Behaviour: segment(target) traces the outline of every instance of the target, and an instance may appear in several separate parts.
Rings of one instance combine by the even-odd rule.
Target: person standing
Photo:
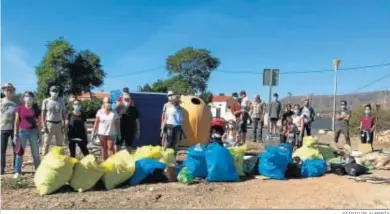
[[[239,132],[239,137],[240,145],[244,145],[246,142],[246,138],[248,126],[248,124],[252,123],[252,121],[248,111],[247,106],[243,106],[241,109],[241,114],[239,124],[239,128],[238,126]]]
[[[258,142],[262,141],[262,131],[264,124],[265,108],[264,104],[260,98],[260,95],[256,95],[254,100],[250,106],[250,109],[249,113],[251,116],[253,124],[253,142]]]
[[[166,117],[165,119],[166,113],[167,108],[174,106],[173,105],[171,101],[174,96],[174,92],[170,90],[167,94],[168,101],[164,104],[162,112],[161,119],[160,135],[162,139],[161,144],[164,146],[166,138],[165,131],[165,122],[164,124]]]
[[[337,143],[342,132],[345,138],[345,143],[351,146],[350,138],[349,133],[349,120],[351,115],[351,111],[347,109],[347,103],[345,100],[341,101],[341,107],[340,111],[336,114],[335,119],[335,131],[334,142]]]
[[[271,103],[269,107],[269,116],[271,124],[271,131],[270,135],[271,137],[275,137],[276,136],[277,122],[279,121],[281,114],[281,108],[282,104],[281,103],[278,99],[278,94],[276,93],[273,94],[273,99],[274,99]]]
[[[296,126],[298,131],[298,136],[297,144],[298,145],[296,145],[299,149],[302,145],[304,133],[304,119],[302,115],[301,116],[301,112],[299,104],[295,104],[297,105],[294,105],[294,112],[292,116],[291,117],[293,121],[293,122]]]
[[[43,155],[46,155],[49,151],[52,140],[53,135],[55,139],[55,144],[58,146],[62,146],[64,142],[64,131],[66,115],[66,109],[63,100],[59,96],[60,89],[59,86],[50,86],[50,97],[43,100],[42,107],[42,120],[44,136],[43,151]]]
[[[118,133],[120,129],[120,121],[118,116],[116,112],[112,110],[112,106],[110,102],[104,103],[104,108],[99,110],[97,113],[93,129],[92,136],[94,140],[97,135],[99,139],[101,144],[101,155],[103,160],[106,160],[108,157],[108,150],[110,149],[112,154],[114,154],[115,150],[113,145],[109,146],[109,139],[113,143],[117,137],[120,133]]]
[[[166,138],[164,146],[164,148],[170,148],[174,149],[175,153],[178,151],[178,148],[181,138],[186,136],[182,127],[184,118],[183,115],[183,110],[181,106],[180,105],[180,98],[176,95],[171,98],[172,106],[170,106],[166,109],[164,123],[163,121],[164,127],[164,131]]]
[[[15,171],[14,178],[17,179],[21,176],[22,172],[23,157],[26,146],[28,141],[30,145],[32,155],[34,164],[36,170],[40,164],[39,148],[38,141],[39,129],[38,125],[39,117],[39,110],[37,106],[38,105],[34,105],[34,96],[32,92],[26,91],[23,95],[23,104],[19,105],[16,110],[15,120],[14,127],[14,142],[16,145],[16,149]]]
[[[0,114],[1,132],[1,142],[0,140],[1,148],[1,174],[5,174],[6,160],[6,153],[9,140],[11,139],[13,150],[15,150],[15,145],[13,142],[14,125],[15,115],[17,105],[14,100],[15,96],[15,87],[11,83],[7,83],[2,87],[2,91],[6,97],[1,98],[0,102],[1,116]],[[13,152],[13,164],[15,167],[15,156],[16,158],[15,152]]]
[[[361,143],[365,144],[368,143],[372,145],[374,136],[374,133],[376,125],[376,116],[372,114],[372,108],[370,104],[368,104],[365,106],[365,110],[363,115],[361,115],[360,120],[360,124],[359,128],[361,133]]]
[[[123,109],[119,115],[120,119],[120,131],[121,135],[116,143],[117,149],[117,151],[121,150],[123,146],[123,142],[125,144],[125,148],[130,152],[134,147],[133,143],[134,139],[138,139],[140,136],[140,129],[139,112],[137,107],[133,104],[133,100],[131,98],[130,94],[126,93],[123,96],[123,97],[121,105],[123,105]]]
[[[307,98],[304,102],[303,107],[301,111],[301,114],[304,118],[305,127],[304,128],[306,132],[307,136],[311,136],[311,125],[314,120],[315,120],[316,114],[314,110],[310,105],[310,103],[308,99]]]
[[[232,113],[235,117],[236,118],[236,122],[239,123],[241,114],[241,106],[239,101],[238,94],[234,92],[232,95],[233,101],[230,105],[230,109]]]
[[[282,116],[282,122],[281,120],[282,128],[285,124],[285,122],[287,118],[292,116],[293,114],[294,116],[294,111],[293,113],[291,104],[286,104],[285,107],[284,112]]]
[[[241,107],[246,107],[248,110],[250,106],[250,101],[248,97],[247,96],[246,92],[243,90],[240,92],[241,103]]]
[[[80,149],[84,156],[87,156],[89,153],[87,146],[88,141],[87,136],[87,129],[85,125],[86,120],[85,116],[81,113],[81,105],[80,101],[75,99],[72,104],[73,111],[69,113],[65,123],[65,125],[69,142],[69,150],[71,158],[76,156],[76,145],[78,145]]]

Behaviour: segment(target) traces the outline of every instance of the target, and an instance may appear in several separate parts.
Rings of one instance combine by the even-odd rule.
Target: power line
[[[281,75],[286,74],[286,75],[291,74],[299,74],[314,73],[333,72],[335,71],[332,69],[325,69],[323,70],[319,70],[305,71],[301,71],[283,72],[278,73]],[[364,69],[378,67],[390,66],[390,63],[381,63],[383,64],[370,65],[355,67],[346,68],[342,68],[338,69],[339,71],[342,70],[351,70]],[[233,70],[217,70],[217,71],[225,73],[229,73],[246,74],[261,74],[264,72],[254,71],[247,71],[241,70],[243,71]]]
[[[390,73],[387,74],[369,83],[362,86],[355,90],[355,92],[357,92],[370,86],[383,80],[390,77]]]

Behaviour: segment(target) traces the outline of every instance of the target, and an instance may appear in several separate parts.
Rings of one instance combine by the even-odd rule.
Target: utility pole
[[[332,125],[332,131],[335,132],[335,121],[336,109],[336,105],[337,87],[338,81],[337,77],[339,65],[341,61],[339,60],[333,60],[334,72],[334,87],[333,104],[333,108]]]
[[[264,69],[263,76],[263,86],[268,86],[269,88],[269,92],[268,111],[268,125],[269,133],[271,130],[270,114],[270,110],[272,99],[272,88],[273,86],[277,86],[279,81],[279,69]]]
[[[292,94],[291,92],[288,92],[288,97],[289,95],[288,102],[290,104],[291,104],[291,100]]]

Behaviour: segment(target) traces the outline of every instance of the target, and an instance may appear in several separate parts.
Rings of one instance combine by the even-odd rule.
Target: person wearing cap
[[[15,145],[13,142],[14,125],[15,115],[17,105],[15,102],[15,87],[10,83],[6,83],[2,88],[2,92],[4,96],[0,101],[0,105],[1,113],[0,117],[1,135],[1,174],[4,174],[5,170],[6,162],[6,153],[9,140],[11,139],[14,152]],[[13,157],[13,163],[15,163],[15,151]]]
[[[258,142],[262,141],[262,130],[264,125],[265,107],[264,102],[263,104],[260,98],[260,95],[256,95],[254,99],[254,100],[250,106],[250,110],[249,113],[251,116],[253,123],[253,142]]]
[[[124,87],[122,90],[122,96],[119,96],[116,102],[117,104],[117,105],[122,102],[122,101],[124,94],[130,94],[129,88],[128,87]]]
[[[182,136],[186,137],[182,127],[184,118],[183,115],[183,110],[181,106],[180,105],[180,97],[177,95],[175,95],[170,98],[171,104],[166,109],[163,123],[165,139],[164,148],[172,148],[176,152],[178,151],[178,147]]]
[[[66,115],[66,108],[63,101],[59,96],[60,89],[58,85],[54,85],[49,88],[49,92],[50,96],[43,100],[42,107],[42,116],[41,114],[44,136],[43,149],[43,155],[46,155],[49,151],[53,136],[55,139],[55,144],[58,146],[62,146],[64,142],[65,125]]]
[[[138,109],[134,104],[129,93],[124,93],[121,104],[117,107],[119,108],[117,111],[119,113],[120,121],[120,134],[119,139],[116,140],[117,152],[123,148],[123,143],[125,144],[125,148],[130,151],[135,148],[133,144],[134,139],[138,139],[140,136],[140,122],[139,117],[140,117]]]

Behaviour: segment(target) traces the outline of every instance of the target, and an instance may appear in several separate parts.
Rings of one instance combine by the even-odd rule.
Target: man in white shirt
[[[250,101],[248,97],[247,96],[246,92],[244,90],[240,92],[241,102],[241,107],[246,107],[248,110],[250,106]]]
[[[50,86],[50,97],[43,100],[42,107],[42,120],[44,135],[43,151],[43,155],[45,155],[49,152],[50,144],[51,146],[52,137],[54,137],[56,145],[62,146],[64,142],[64,131],[66,115],[66,109],[63,100],[59,96],[59,90],[60,90],[59,86]]]
[[[163,123],[165,139],[164,148],[171,148],[175,150],[176,153],[182,136],[186,136],[185,135],[182,128],[183,122],[183,110],[179,104],[179,97],[176,95],[171,97],[171,105],[167,106],[164,115],[164,119]]]

